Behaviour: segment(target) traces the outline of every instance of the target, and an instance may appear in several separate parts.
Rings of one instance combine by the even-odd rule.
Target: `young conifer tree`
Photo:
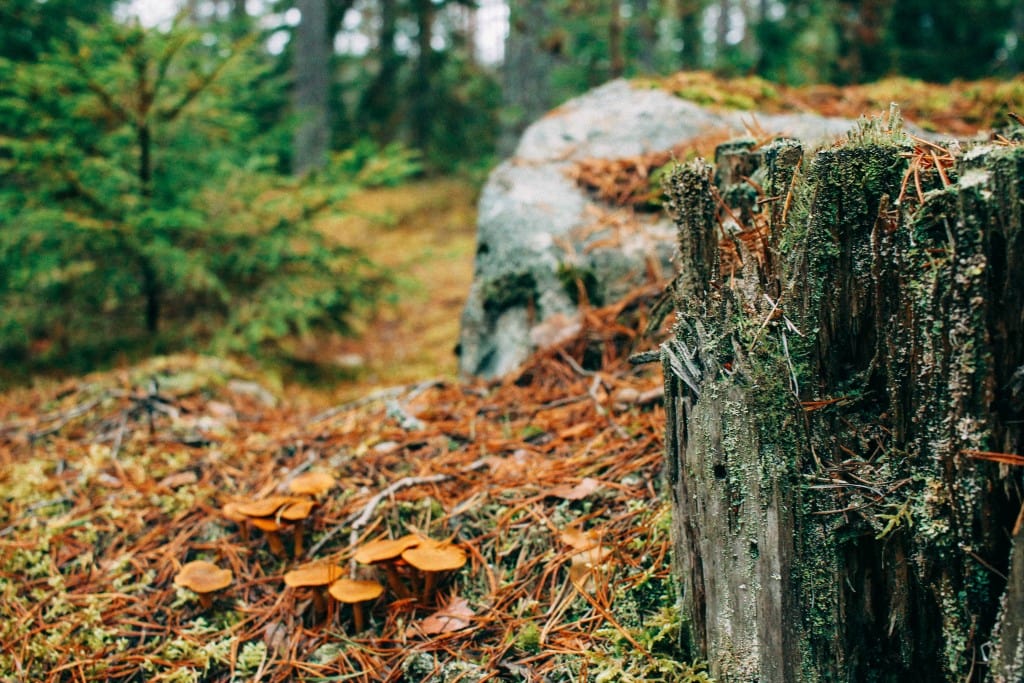
[[[94,27],[81,26],[35,63],[0,60],[0,303],[0,352],[22,358],[31,350],[49,349],[51,353],[80,352],[92,346],[101,354],[133,344],[154,350],[189,336],[222,349],[262,350],[289,336],[347,330],[355,309],[376,299],[383,275],[355,252],[327,239],[310,222],[360,184],[400,179],[415,167],[403,151],[349,150],[318,173],[298,181],[276,172],[285,165],[274,153],[287,148],[288,131],[259,117],[287,100],[284,87],[270,75],[270,60],[253,38],[236,41],[213,32],[201,33],[178,25],[165,32],[106,21]]]

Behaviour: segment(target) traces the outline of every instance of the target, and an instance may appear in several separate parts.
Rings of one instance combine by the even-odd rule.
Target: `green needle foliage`
[[[271,74],[272,63],[253,38],[238,41],[177,26],[166,32],[107,22],[91,27],[75,26],[71,37],[34,62],[0,58],[0,311],[0,353],[7,359],[91,365],[109,360],[112,351],[158,351],[188,342],[250,352],[274,350],[285,337],[349,329],[353,314],[378,300],[387,276],[351,249],[326,239],[311,223],[357,187],[400,180],[416,170],[415,160],[400,148],[359,147],[336,156],[327,169],[298,180],[279,175],[277,153],[288,133],[261,121],[259,115],[287,101],[283,83]]]

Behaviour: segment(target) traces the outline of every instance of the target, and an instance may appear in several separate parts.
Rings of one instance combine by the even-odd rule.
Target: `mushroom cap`
[[[278,532],[286,527],[271,518],[259,517],[249,518],[250,523],[257,528],[265,532]]]
[[[210,562],[200,560],[196,560],[183,565],[174,580],[175,585],[189,589],[198,594],[210,593],[224,588],[231,584],[233,578],[233,574],[230,569],[222,569]]]
[[[241,514],[252,518],[267,517],[273,515],[282,507],[290,503],[298,502],[300,499],[289,496],[271,496],[266,498],[237,503],[234,509]]]
[[[290,587],[322,586],[330,584],[340,579],[346,571],[342,567],[322,562],[303,565],[286,573],[284,577],[285,584]]]
[[[378,539],[370,542],[360,548],[355,554],[356,561],[362,564],[372,564],[396,559],[402,556],[403,552],[428,541],[417,534],[409,534],[397,539]]]
[[[383,593],[384,588],[380,583],[370,580],[357,580],[342,578],[332,583],[328,590],[332,597],[340,602],[350,604],[359,603],[375,599]]]
[[[296,494],[305,494],[315,496],[321,496],[335,486],[336,480],[333,476],[326,472],[322,471],[310,471],[294,478],[288,485],[289,491]]]
[[[238,509],[240,503],[236,501],[234,502],[229,502],[223,505],[221,509],[222,513],[227,520],[238,523],[246,521],[249,517],[246,515],[241,513]]]
[[[280,518],[291,521],[296,521],[305,519],[309,517],[312,510],[316,505],[315,501],[302,499],[289,503],[280,509],[279,514]]]
[[[449,571],[461,568],[467,561],[466,553],[460,547],[447,543],[430,542],[408,549],[402,553],[402,559],[411,565],[422,571],[431,572]]]

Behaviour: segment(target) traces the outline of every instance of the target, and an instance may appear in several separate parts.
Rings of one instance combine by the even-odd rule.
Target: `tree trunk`
[[[326,160],[330,136],[329,98],[331,48],[327,28],[328,17],[326,0],[298,0],[297,5],[301,12],[301,20],[296,30],[294,42],[295,58],[295,108],[299,121],[294,140],[292,165],[293,173],[300,175],[312,169],[322,167]]]
[[[994,640],[1000,644],[993,654],[991,666],[991,680],[995,683],[1008,683],[1024,680],[1024,533],[1022,529],[1024,518],[1019,517],[1014,529],[1012,558],[1008,584],[1001,608],[1000,618]]]
[[[891,47],[886,41],[886,28],[891,22],[891,0],[849,0],[838,4],[838,26],[837,67],[836,72],[841,83],[860,83],[879,78],[891,72],[893,66]]]
[[[675,339],[663,346],[668,416],[667,448],[673,504],[676,571],[682,586],[684,642],[693,658],[706,658],[718,682],[1018,680],[1024,667],[1023,558],[1018,520],[1024,488],[1024,433],[1024,235],[1024,148],[994,148],[958,159],[949,188],[935,171],[921,171],[927,199],[898,201],[910,147],[899,134],[874,123],[804,166],[799,145],[786,140],[761,149],[737,144],[720,148],[715,170],[698,161],[674,171],[668,190],[679,231],[681,266]]]
[[[353,8],[356,0],[327,0],[327,11],[326,36],[329,44],[333,43],[333,36],[343,29],[345,17],[349,10]]]
[[[679,33],[682,43],[680,55],[680,68],[692,70],[700,68],[703,62],[702,53],[703,46],[702,35],[702,19],[705,6],[705,0],[679,0]]]
[[[161,301],[162,289],[156,269],[150,259],[144,256],[139,256],[139,265],[142,278],[142,288],[145,301],[145,323],[147,332],[151,335],[155,335],[159,330],[159,326],[161,315]]]
[[[731,22],[731,14],[733,5],[732,0],[718,0],[717,4],[718,14],[715,26],[715,52],[714,65],[718,67],[724,67],[725,58],[730,50],[730,46],[727,41]]]
[[[1007,66],[1009,73],[1019,73],[1024,71],[1024,40],[1021,39],[1024,34],[1024,3],[1015,3],[1012,13],[1012,22],[1014,35],[1017,37],[1016,44],[1009,54]]]
[[[396,137],[402,110],[399,100],[397,86],[401,60],[395,49],[396,30],[398,17],[396,0],[379,0],[380,23],[377,54],[379,66],[377,74],[362,95],[358,112],[361,126],[364,130],[368,130],[375,139],[383,143],[390,142]]]
[[[421,150],[426,150],[430,143],[433,114],[432,99],[433,101],[432,85],[434,65],[434,51],[431,43],[433,35],[434,9],[432,0],[416,0],[414,5],[418,29],[417,45],[418,53],[411,92],[412,104],[412,132],[413,144]]]
[[[635,17],[636,35],[638,36],[637,59],[642,70],[647,74],[653,74],[657,72],[659,34],[658,33],[658,25],[661,14],[661,2],[657,0],[634,0],[632,4]]]
[[[623,22],[621,0],[610,0],[608,37],[609,49],[609,75],[612,79],[619,78],[625,73],[625,58],[623,48]]]
[[[239,38],[247,34],[250,29],[250,24],[249,17],[246,6],[246,0],[230,0],[230,20],[231,31],[233,35]]]
[[[140,192],[141,196],[147,199],[151,197],[152,193],[152,162],[151,151],[152,143],[151,132],[148,121],[143,121],[137,125],[136,133],[139,150],[139,159],[138,174],[140,186]]]
[[[520,135],[530,123],[536,120],[554,106],[550,85],[550,76],[564,50],[563,38],[555,28],[546,0],[509,0],[510,17],[503,69],[503,94],[506,118],[498,149],[504,156],[512,153]]]

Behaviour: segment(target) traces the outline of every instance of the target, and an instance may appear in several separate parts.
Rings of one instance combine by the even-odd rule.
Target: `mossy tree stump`
[[[933,166],[945,153],[877,124],[866,124],[841,146],[819,152],[807,163],[797,142],[782,140],[763,148],[737,143],[720,149],[715,169],[700,161],[676,168],[667,185],[678,228],[681,266],[675,339],[663,346],[668,416],[667,448],[674,513],[676,571],[682,587],[684,642],[693,658],[707,658],[718,681],[1024,681],[1024,533],[1020,529],[1024,468],[1011,454],[1024,454],[1024,147],[993,145]],[[910,162],[921,170],[903,183]]]

